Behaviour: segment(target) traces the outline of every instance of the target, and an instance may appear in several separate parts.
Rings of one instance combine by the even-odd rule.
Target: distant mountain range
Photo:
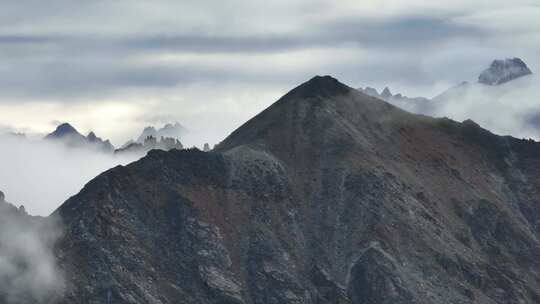
[[[187,132],[187,128],[186,128],[178,122],[173,124],[169,123],[165,124],[162,128],[157,129],[153,126],[149,126],[145,128],[135,142],[143,143],[146,138],[151,137],[158,139],[162,137],[167,138],[172,138],[179,139],[183,137]]]
[[[84,136],[78,132],[75,128],[68,123],[62,123],[51,133],[45,136],[46,140],[56,141],[60,141],[70,147],[85,148],[91,148],[105,152],[113,152],[115,148],[110,142],[109,140],[103,140],[96,136],[94,132],[89,132],[88,136]]]
[[[55,130],[42,138],[46,141],[59,143],[71,148],[87,149],[92,151],[121,154],[122,153],[130,153],[139,154],[142,156],[152,149],[158,149],[167,151],[171,149],[182,149],[183,146],[179,139],[186,134],[187,129],[179,123],[169,123],[158,129],[152,126],[145,127],[138,137],[136,141],[132,140],[128,141],[120,148],[115,148],[109,140],[105,140],[99,137],[92,131],[85,136],[69,123],[63,123],[57,126]],[[23,139],[27,139],[24,133],[9,133],[4,135],[6,135]]]
[[[518,58],[501,60],[494,60],[490,66],[479,74],[478,79],[472,82],[464,81],[432,98],[420,97],[410,98],[400,94],[392,94],[387,87],[379,94],[376,89],[368,87],[358,89],[364,93],[384,100],[410,112],[440,117],[444,116],[459,120],[472,119],[489,129],[500,134],[511,134],[517,136],[540,138],[540,105],[536,100],[540,93],[540,79],[536,78],[524,61]]]
[[[119,149],[115,150],[115,153],[131,153],[144,154],[153,149],[158,149],[167,151],[173,149],[183,149],[184,147],[180,140],[187,132],[187,129],[179,123],[167,123],[161,128],[157,129],[152,126],[145,127],[142,132],[136,140],[130,140],[123,145]]]
[[[392,94],[389,88],[386,86],[380,94],[375,88],[370,87],[362,88],[358,89],[368,95],[379,98],[386,101],[397,105],[405,109],[415,113],[426,114],[433,112],[434,108],[430,101],[438,101],[440,102],[463,96],[461,96],[468,86],[475,85],[463,80],[463,82],[449,89],[433,98],[419,97],[415,97],[411,98],[401,94]],[[533,74],[523,60],[517,58],[501,60],[494,60],[491,65],[478,76],[477,83],[486,86],[498,86],[516,79]]]

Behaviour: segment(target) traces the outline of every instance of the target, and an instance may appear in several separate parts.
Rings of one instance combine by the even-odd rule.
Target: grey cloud
[[[352,17],[312,24],[302,32],[293,32],[285,34],[234,34],[212,35],[205,33],[108,34],[104,33],[95,34],[51,35],[0,35],[0,45],[11,46],[0,52],[0,56],[4,57],[0,66],[0,86],[3,96],[51,98],[62,96],[99,97],[127,88],[165,88],[197,82],[212,83],[223,81],[234,81],[253,84],[291,80],[307,73],[300,69],[293,75],[285,75],[276,70],[245,66],[232,70],[217,66],[199,66],[195,64],[143,64],[129,58],[140,54],[152,56],[161,52],[210,54],[273,54],[283,52],[321,48],[359,47],[384,51],[407,52],[411,55],[426,54],[428,46],[457,37],[477,37],[480,33],[476,29],[454,24],[446,19],[436,19],[417,16],[380,20]],[[382,65],[373,67],[376,74],[380,77],[396,73],[401,66],[372,57],[372,60]],[[408,79],[422,79],[423,75],[414,69],[406,69]],[[320,70],[324,73],[322,69],[332,64],[332,58],[321,58]],[[347,70],[356,65],[352,63],[337,74],[348,74]],[[414,59],[407,65],[414,65]],[[319,70],[316,66],[309,70]]]
[[[323,27],[322,31],[323,35],[318,35],[326,41],[333,43],[354,43],[369,48],[375,48],[392,49],[398,51],[403,48],[416,48],[419,52],[422,48],[456,38],[478,38],[485,34],[483,31],[473,26],[465,26],[451,21],[450,16],[446,18],[432,18],[420,16],[410,16],[408,17],[398,17],[383,20],[375,19],[358,18],[351,17],[334,21]]]
[[[63,286],[63,278],[57,266],[53,252],[53,246],[61,235],[60,224],[53,218],[47,218],[31,217],[19,211],[14,207],[5,202],[0,197],[0,287],[0,300],[4,303],[10,304],[21,303],[50,303],[55,302],[61,293]]]
[[[27,35],[14,34],[10,35],[0,35],[0,45],[8,45],[31,44],[39,44],[48,43],[59,40],[58,37],[54,37],[43,35]]]
[[[109,40],[109,44],[121,49],[136,51],[153,50],[161,50],[183,52],[223,53],[266,53],[323,47],[331,47],[346,46],[352,43],[368,48],[381,48],[418,47],[420,43],[424,48],[426,43],[433,44],[453,38],[479,38],[485,33],[476,27],[457,24],[446,18],[429,18],[421,16],[397,17],[390,19],[373,19],[357,16],[316,23],[308,26],[300,32],[294,32],[283,34],[266,34],[212,35],[204,33],[190,34],[146,34],[120,38],[114,41]]]

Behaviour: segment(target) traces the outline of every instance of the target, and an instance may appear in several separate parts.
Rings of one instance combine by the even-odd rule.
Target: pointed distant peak
[[[69,133],[76,132],[78,133],[76,129],[70,124],[66,122],[67,123],[63,123],[57,126],[56,131],[65,132]]]
[[[47,138],[58,138],[71,135],[78,135],[82,136],[73,126],[68,123],[62,123],[56,127],[55,131],[54,131],[48,135],[47,134]]]
[[[462,124],[466,126],[476,127],[480,127],[476,122],[470,119],[465,119],[467,120],[462,121]]]
[[[389,88],[387,87],[385,87],[383,91],[381,93],[381,97],[386,98],[391,98],[393,96]]]
[[[97,139],[97,137],[93,131],[90,131],[87,136],[87,137],[89,140],[93,140]]]
[[[491,85],[499,85],[513,80],[533,73],[528,67],[524,61],[519,58],[508,58],[503,60],[495,60],[491,63],[490,67],[482,72],[478,78],[478,82],[482,84]]]
[[[287,94],[286,96],[291,97],[300,97],[304,98],[321,97],[329,97],[333,96],[344,95],[350,92],[351,88],[340,82],[336,79],[330,76],[316,76],[297,87]]]
[[[370,96],[375,97],[379,97],[379,93],[378,93],[377,89],[367,86],[365,89],[361,89],[362,92]]]

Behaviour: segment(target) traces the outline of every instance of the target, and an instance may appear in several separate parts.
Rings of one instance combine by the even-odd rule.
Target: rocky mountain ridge
[[[211,152],[191,150],[152,151],[140,161],[111,169],[88,183],[82,191],[65,202],[54,214],[63,220],[65,233],[56,246],[56,255],[67,282],[63,303],[147,303],[249,303],[540,303],[540,207],[539,143],[494,135],[471,121],[461,123],[411,114],[351,88],[328,76],[318,76],[292,90],[268,108],[237,129]]]
[[[378,93],[376,89],[370,88],[358,89],[367,94],[384,100],[410,112],[439,117],[448,117],[458,120],[473,119],[494,132],[500,134],[526,138],[540,138],[540,128],[537,120],[540,115],[540,108],[536,102],[536,96],[538,96],[538,79],[520,58],[494,60],[490,67],[481,73],[477,81],[464,81],[455,86],[448,89],[432,98],[425,98],[421,97],[411,98],[398,94],[392,94],[388,88],[384,95]]]
[[[430,101],[434,101],[446,99],[450,96],[455,96],[459,90],[470,85],[468,81],[464,81],[459,84],[432,98],[420,97],[416,97],[410,98],[399,93],[395,95],[391,93],[390,89],[386,86],[380,94],[376,89],[371,87],[359,88],[360,91],[368,95],[379,98],[413,112],[421,114],[429,113]],[[510,58],[506,59],[497,59],[493,61],[489,67],[480,73],[477,83],[489,86],[498,86],[525,76],[533,74],[525,62],[519,58]]]
[[[516,58],[508,59],[501,60],[494,60],[488,69],[485,70],[479,75],[478,82],[482,84],[491,85],[500,85],[518,78],[532,74],[532,71],[528,67],[522,59]]]
[[[99,137],[92,131],[86,136],[79,133],[73,126],[68,123],[62,123],[52,132],[44,137],[50,141],[58,141],[64,143],[67,147],[85,148],[89,148],[103,152],[119,154],[126,153],[145,155],[149,151],[153,149],[159,149],[167,151],[173,149],[183,149],[183,146],[179,139],[181,135],[188,131],[180,123],[167,123],[161,128],[157,129],[151,126],[145,127],[139,136],[136,141],[131,140],[127,142],[121,147],[117,149],[111,144],[109,140],[104,140]]]
[[[104,140],[96,136],[94,132],[91,131],[87,136],[80,134],[73,126],[68,123],[62,123],[51,133],[45,136],[45,140],[56,141],[60,141],[70,147],[85,148],[90,148],[98,150],[104,152],[110,152],[114,151],[114,147],[109,140]]]
[[[187,130],[184,126],[177,122],[175,123],[167,123],[161,128],[156,129],[154,126],[148,126],[144,128],[142,132],[137,139],[136,142],[143,143],[148,137],[152,137],[158,139],[162,137],[169,138],[180,139],[186,134]]]

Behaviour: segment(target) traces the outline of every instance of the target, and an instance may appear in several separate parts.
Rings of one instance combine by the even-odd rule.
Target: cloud
[[[123,108],[137,109],[121,120],[126,127],[116,127],[118,115],[105,112],[92,124],[96,117],[76,118],[90,129],[98,129],[101,136],[114,139],[118,145],[133,136],[156,116],[165,115],[189,121],[204,121],[214,114],[204,114],[201,109],[230,114],[206,124],[187,127],[199,130],[208,137],[221,139],[254,113],[275,100],[262,97],[276,97],[316,74],[331,74],[354,87],[364,86],[389,87],[407,95],[432,96],[444,88],[476,76],[479,70],[496,57],[521,56],[533,68],[540,65],[540,45],[526,26],[537,24],[533,14],[538,8],[534,1],[522,0],[510,4],[506,1],[456,1],[441,3],[426,0],[404,1],[344,1],[337,5],[329,1],[298,1],[292,4],[282,0],[260,3],[232,0],[222,4],[211,1],[91,1],[75,5],[69,1],[57,0],[45,8],[36,0],[0,4],[0,108],[10,107],[10,111],[0,111],[0,122],[13,126],[11,113],[37,107],[53,109],[42,116],[48,120],[70,120],[63,108],[102,108],[105,103],[121,104]],[[28,127],[43,130],[43,122],[38,126],[33,117],[19,118],[17,128]],[[257,101],[245,108],[245,95]]]
[[[81,190],[84,184],[103,171],[120,164],[126,164],[134,160],[136,156],[117,156],[75,148],[66,148],[63,144],[47,142],[39,139],[29,139],[7,136],[0,139],[0,184],[1,190],[8,194],[12,200],[24,205],[30,214],[48,215],[59,206],[68,198]]]
[[[151,31],[115,33],[109,32],[35,33],[25,34],[9,33],[0,35],[0,42],[4,47],[0,54],[3,59],[0,68],[4,72],[0,78],[0,103],[31,98],[47,100],[63,97],[71,97],[70,102],[99,98],[127,90],[143,91],[149,88],[170,88],[195,83],[213,84],[224,79],[254,86],[262,85],[271,79],[280,80],[283,85],[288,78],[287,74],[297,67],[299,73],[306,72],[305,68],[282,55],[280,64],[292,67],[286,71],[244,65],[240,68],[227,66],[228,57],[236,57],[238,53],[246,57],[261,56],[261,62],[278,54],[292,54],[302,52],[314,58],[311,69],[316,70],[335,63],[336,58],[321,56],[317,49],[338,50],[346,47],[351,50],[372,49],[385,53],[389,49],[410,53],[417,52],[419,44],[425,49],[456,37],[473,38],[481,34],[472,26],[457,24],[447,17],[436,18],[423,16],[413,16],[378,18],[352,15],[333,19],[309,20],[305,26],[299,29],[291,23],[289,31],[256,31],[248,27],[240,31],[226,28],[219,32],[206,28],[199,30],[172,27],[167,31]],[[213,65],[187,62],[173,64],[164,61],[151,63],[141,61],[140,57],[162,57],[167,54],[185,55],[194,54],[206,57]],[[399,67],[379,60],[384,69],[393,68],[399,72]],[[373,53],[375,61],[381,58]],[[216,63],[215,56],[222,59]]]
[[[31,217],[20,212],[12,206],[0,201],[0,287],[0,300],[4,303],[10,304],[21,303],[51,303],[61,295],[64,282],[61,273],[57,267],[53,253],[53,246],[61,235],[61,229],[59,223],[53,218],[45,218]]]
[[[540,106],[537,101],[540,94],[540,79],[535,75],[529,75],[498,86],[488,86],[476,83],[471,83],[456,90],[456,96],[439,101],[433,101],[436,106],[433,116],[446,116],[459,121],[472,119],[483,127],[499,135],[510,135],[520,138],[540,138],[540,130],[537,120],[540,114]]]

